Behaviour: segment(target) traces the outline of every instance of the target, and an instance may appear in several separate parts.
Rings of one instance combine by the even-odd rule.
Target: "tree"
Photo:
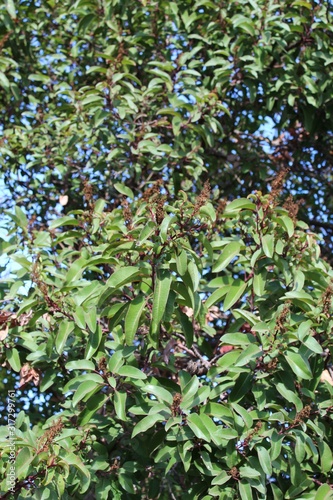
[[[114,180],[123,181],[138,195],[145,184],[163,177],[171,195],[176,197],[179,189],[200,192],[207,177],[223,197],[230,199],[248,194],[248,188],[262,190],[263,184],[282,168],[290,168],[290,175],[284,190],[284,198],[292,194],[300,205],[301,216],[315,232],[320,231],[326,239],[323,249],[330,258],[332,251],[332,136],[333,27],[331,3],[320,0],[287,2],[247,1],[130,1],[43,1],[37,2],[9,0],[0,11],[1,62],[0,72],[2,123],[1,166],[9,194],[4,201],[11,208],[13,199],[36,216],[35,224],[39,227],[55,213],[61,196],[70,196],[65,212],[81,207],[80,188],[86,176],[95,188],[95,196],[119,205],[119,196],[114,187]]]
[[[250,499],[328,499],[332,497],[332,324],[333,270],[321,256],[320,239],[310,228],[328,229],[327,249],[330,244],[331,209],[329,200],[331,123],[330,112],[332,82],[330,5],[300,1],[279,4],[263,2],[118,2],[50,2],[7,2],[1,11],[2,51],[0,80],[3,117],[2,161],[5,184],[16,204],[8,196],[6,222],[10,235],[1,241],[1,252],[15,263],[1,281],[2,310],[0,320],[2,391],[9,391],[7,413],[18,431],[14,453],[9,445],[13,425],[1,427],[3,497],[27,498]],[[262,128],[268,116],[276,122],[277,136],[272,140]],[[15,457],[17,482],[7,481]]]

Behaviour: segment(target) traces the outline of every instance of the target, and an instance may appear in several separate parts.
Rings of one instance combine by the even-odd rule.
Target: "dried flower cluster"
[[[279,197],[282,191],[285,181],[287,175],[290,169],[282,168],[275,177],[272,182],[271,187],[271,191],[269,197],[269,204],[275,206],[277,205]]]
[[[176,393],[173,397],[173,402],[171,406],[171,412],[174,417],[180,414],[181,414],[180,405],[182,401],[182,397],[180,393]]]
[[[292,195],[289,195],[285,202],[284,202],[283,206],[288,212],[289,217],[295,222],[296,222],[299,209],[300,205],[301,205],[305,202],[304,201],[303,199],[301,199],[296,202],[293,199]]]
[[[93,188],[91,184],[85,179],[84,182],[84,186],[83,191],[85,200],[89,203],[92,198],[93,194]]]
[[[297,425],[303,422],[304,422],[305,419],[309,418],[309,417],[311,413],[311,407],[308,405],[301,410],[301,411],[297,413],[292,425]]]
[[[132,223],[132,213],[129,206],[129,202],[127,201],[126,197],[124,197],[121,204],[122,204],[123,210],[123,214],[125,222],[127,225],[128,229],[130,229],[131,230],[133,226]]]
[[[331,283],[326,289],[322,297],[323,309],[323,313],[328,317],[330,317],[332,312],[332,306],[333,288],[333,284]]]
[[[160,187],[161,187],[163,183],[162,179],[160,179],[156,181],[156,182],[153,186],[149,188],[143,193],[142,198],[143,200],[147,202],[152,201],[154,200],[155,196],[160,194]]]
[[[42,436],[39,440],[39,449],[38,451],[39,453],[48,451],[50,446],[53,442],[55,438],[56,437],[60,434],[64,426],[61,418],[59,418]]]
[[[209,181],[206,181],[204,185],[203,189],[199,195],[195,203],[193,211],[193,215],[199,214],[198,213],[201,207],[205,205],[210,196],[211,192],[211,189]]]
[[[289,313],[289,304],[286,304],[281,312],[277,318],[275,327],[274,331],[274,335],[278,334],[282,335],[287,331],[286,324],[287,324],[286,320]]]

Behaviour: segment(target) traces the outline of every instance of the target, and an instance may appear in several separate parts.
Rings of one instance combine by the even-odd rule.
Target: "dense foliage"
[[[96,188],[96,196],[117,204],[120,200],[114,188],[114,180],[124,180],[137,194],[147,182],[163,177],[170,194],[176,196],[179,189],[191,192],[194,180],[198,181],[194,189],[200,189],[207,178],[228,199],[248,195],[248,188],[262,190],[263,183],[282,167],[290,167],[290,176],[284,192],[285,199],[292,193],[301,205],[302,218],[316,231],[320,230],[327,240],[324,249],[331,256],[333,227],[332,209],[333,21],[331,2],[323,0],[304,1],[248,0],[235,1],[185,0],[174,2],[167,0],[136,0],[20,1],[6,0],[0,11],[0,99],[2,138],[0,163],[9,193],[4,195],[4,203],[11,207],[14,199],[37,217],[35,224],[40,225],[57,209],[60,196],[70,196],[65,212],[81,207],[80,188],[87,175]]]
[[[30,406],[18,415],[18,497],[49,498],[84,498],[85,491],[95,492],[96,498],[239,498],[314,499],[329,498],[332,485],[332,386],[322,378],[325,367],[331,363],[333,271],[319,256],[319,248],[314,234],[306,232],[304,223],[293,221],[286,209],[277,206],[276,191],[264,197],[258,193],[213,208],[208,184],[193,204],[182,191],[175,202],[167,204],[157,185],[146,190],[141,200],[135,201],[128,187],[116,186],[127,194],[122,207],[104,212],[104,201],[92,202],[89,185],[85,191],[87,208],[53,221],[48,230],[35,232],[19,207],[12,219],[23,230],[18,240],[7,243],[7,251],[20,266],[20,282],[14,281],[4,299],[10,306],[5,321],[10,330],[3,343],[8,368],[21,374],[20,389],[29,388]],[[31,387],[37,385],[42,396],[39,415],[32,410]],[[27,298],[17,289],[26,281],[32,280]]]
[[[7,0],[0,10],[0,110],[2,117],[0,168],[4,185],[5,224],[8,235],[0,239],[2,278],[0,284],[0,388],[9,397],[0,408],[3,416],[16,414],[16,484],[8,490],[11,455],[6,417],[0,430],[1,498],[76,499],[217,499],[330,500],[333,495],[332,317],[333,275],[330,258],[332,228],[331,167],[332,156],[333,34],[331,6],[327,2],[211,1],[50,1]]]

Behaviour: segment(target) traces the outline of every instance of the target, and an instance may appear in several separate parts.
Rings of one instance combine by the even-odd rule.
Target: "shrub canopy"
[[[3,309],[0,313],[1,390],[8,395],[7,415],[16,414],[16,469],[15,498],[82,499],[263,499],[328,500],[332,497],[332,437],[333,270],[330,265],[332,202],[330,196],[331,170],[332,40],[331,6],[323,2],[205,1],[120,1],[36,2],[8,0],[0,11],[0,71],[2,127],[0,166],[4,183],[5,225],[9,235],[0,239],[3,270],[0,292]],[[0,429],[2,498],[11,497],[8,480],[10,453],[7,422]]]

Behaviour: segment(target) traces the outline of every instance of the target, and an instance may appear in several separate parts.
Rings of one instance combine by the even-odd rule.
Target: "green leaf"
[[[239,198],[241,199],[236,199],[229,203],[226,207],[224,211],[225,215],[230,213],[239,211],[243,209],[247,209],[255,211],[256,209],[256,205],[248,200],[243,198]]]
[[[182,333],[184,334],[186,342],[186,346],[190,348],[192,346],[194,334],[193,325],[189,318],[180,310],[177,311],[177,316],[181,325],[182,329]]]
[[[121,376],[127,377],[135,379],[139,379],[143,380],[147,378],[146,374],[137,368],[129,365],[123,365],[117,370],[117,374]]]
[[[295,374],[302,379],[311,380],[313,376],[311,369],[308,363],[301,355],[301,354],[290,351],[285,352],[285,358]]]
[[[67,319],[63,319],[60,323],[59,328],[58,334],[57,334],[55,342],[55,346],[58,353],[60,355],[62,354],[69,336],[74,329],[74,325],[75,326],[73,321],[68,321]]]
[[[21,228],[26,229],[28,225],[28,220],[26,216],[21,208],[17,206],[15,206],[15,213],[18,220]]]
[[[114,393],[114,404],[115,410],[117,415],[120,420],[125,421],[127,420],[126,413],[126,405],[127,395],[125,391],[117,391],[117,389]]]
[[[170,392],[162,387],[157,385],[149,384],[145,386],[145,390],[147,394],[152,394],[162,401],[167,403],[171,405],[173,402],[173,398]]]
[[[176,262],[177,270],[180,276],[182,276],[186,273],[187,269],[187,254],[185,250],[182,250],[179,255],[176,256]]]
[[[79,471],[81,488],[80,489],[80,493],[84,493],[88,490],[90,483],[90,478],[91,480],[90,474],[88,469],[76,454],[64,450],[60,450],[59,456],[65,462],[74,467]]]
[[[272,475],[272,468],[271,459],[268,450],[263,446],[259,445],[255,448],[258,454],[259,461],[264,473],[270,476]]]
[[[202,439],[207,442],[211,442],[211,436],[209,432],[206,428],[199,415],[195,413],[193,413],[187,416],[187,423],[195,435],[198,439]]]
[[[214,264],[212,270],[212,272],[219,272],[227,267],[227,266],[235,257],[235,256],[239,254],[240,250],[241,247],[239,242],[237,241],[233,241],[226,245],[226,246],[216,262]]]
[[[8,13],[12,19],[17,19],[16,10],[15,4],[13,0],[5,0],[5,2],[6,8]]]
[[[207,216],[212,220],[210,221],[215,222],[216,220],[216,213],[212,204],[211,203],[207,203],[207,204],[200,208],[199,213]]]
[[[30,469],[30,465],[34,457],[31,453],[30,448],[26,447],[23,447],[19,452],[17,456],[16,457],[15,463],[16,471],[16,478],[19,480],[25,479],[28,475],[29,469]]]
[[[111,373],[117,374],[118,373],[118,369],[124,364],[123,352],[121,351],[116,351],[116,352],[112,354],[111,358],[110,358],[108,363],[108,367]]]
[[[220,288],[216,289],[209,297],[206,301],[205,304],[205,305],[207,308],[208,309],[217,302],[221,300],[227,293],[230,288],[230,286],[229,285],[225,285]]]
[[[161,242],[164,243],[166,242],[168,238],[168,234],[169,228],[172,222],[177,220],[175,216],[173,216],[167,215],[163,220],[160,226],[160,234]]]
[[[152,319],[150,331],[150,336],[153,347],[157,347],[159,342],[159,331],[160,323],[162,319],[166,306],[167,302],[172,281],[172,277],[170,271],[165,269],[158,269],[156,273],[155,280],[155,284],[153,298]]]
[[[102,386],[103,380],[101,376],[101,384],[99,384],[95,381],[91,380],[89,380],[89,375],[87,375],[87,380],[81,383],[78,388],[75,392],[72,400],[73,406],[76,406],[78,402],[82,400],[84,397],[93,392],[95,392]]]
[[[138,240],[138,244],[140,245],[146,240],[155,232],[157,227],[155,222],[153,221],[149,221],[143,228],[141,232]]]
[[[249,483],[243,481],[239,481],[238,483],[240,498],[242,500],[253,500],[253,498],[251,486]],[[249,469],[247,466],[246,470]],[[254,471],[253,471],[254,473],[256,472]]]
[[[78,226],[80,223],[80,221],[71,216],[66,216],[61,218],[53,220],[50,224],[50,229],[55,229],[62,226]]]
[[[287,216],[282,216],[277,218],[277,221],[287,232],[290,239],[293,235],[295,230],[294,225],[294,224],[291,218]]]
[[[70,284],[81,276],[86,266],[87,262],[86,258],[84,257],[80,257],[73,263],[72,264],[66,276],[66,283]]]
[[[132,282],[135,277],[137,277],[140,272],[140,269],[134,266],[127,266],[129,267],[124,267],[114,272],[111,277],[110,277],[106,283],[106,284],[109,288],[113,288],[117,289],[130,282]]]
[[[134,199],[134,195],[132,190],[128,187],[123,184],[119,183],[115,183],[114,186],[115,189],[120,193],[124,195],[133,200]]]
[[[85,426],[91,419],[95,417],[99,409],[107,402],[108,396],[102,393],[98,393],[89,398],[85,404],[85,408],[79,416],[78,421],[79,425]]]
[[[267,234],[262,237],[262,247],[264,252],[267,257],[272,258],[274,253],[274,235],[272,234]]]
[[[333,460],[333,455],[331,449],[325,441],[318,441],[318,446],[320,454],[320,463],[322,472],[327,473],[332,470]]]
[[[92,361],[86,360],[82,360],[78,359],[78,360],[68,362],[65,366],[67,370],[71,370],[75,369],[80,370],[95,370],[95,365]]]
[[[232,390],[229,395],[229,401],[232,402],[236,403],[241,401],[245,395],[249,392],[252,386],[253,382],[253,375],[250,373],[241,373],[237,379],[235,384]]]
[[[219,474],[213,479],[211,484],[214,485],[221,485],[225,483],[229,480],[231,479],[231,475],[226,472],[227,471],[223,471]]]
[[[193,292],[197,291],[199,284],[200,279],[200,275],[197,267],[195,263],[192,260],[188,262],[187,270],[191,280],[192,284],[192,288]]]
[[[296,299],[306,303],[310,305],[314,304],[314,298],[309,294],[304,291],[292,291],[286,293],[283,298],[290,299]]]
[[[21,363],[19,353],[17,349],[16,348],[12,348],[10,349],[6,349],[6,357],[11,367],[15,372],[19,372],[21,369]]]
[[[127,313],[125,319],[125,338],[127,345],[132,345],[138,328],[141,315],[146,304],[145,296],[140,294],[134,299],[133,299],[128,308]]]
[[[262,351],[259,346],[251,344],[241,353],[241,354],[237,360],[235,366],[244,366],[250,362],[251,360],[255,360],[256,359],[261,355],[262,355]]]
[[[314,500],[331,500],[332,498],[332,490],[329,484],[322,484],[318,489],[314,498]]]
[[[249,323],[249,324],[254,326],[260,322],[260,318],[253,313],[250,312],[245,309],[233,309],[232,313],[237,320],[240,316],[242,318]]]
[[[85,353],[85,357],[86,359],[90,359],[95,353],[98,349],[100,345],[102,338],[102,333],[103,335],[102,329],[100,324],[98,324],[96,330],[97,331],[92,331],[90,332],[88,341],[86,346]]]
[[[263,296],[265,292],[266,278],[267,276],[266,272],[255,272],[253,278],[253,288],[255,295],[259,297]]]
[[[146,431],[152,427],[158,422],[161,422],[165,420],[165,419],[162,415],[158,414],[154,414],[152,415],[148,415],[141,420],[138,424],[136,424],[133,430],[131,437],[132,439],[138,434]]]
[[[242,281],[241,279],[236,279],[232,284],[225,298],[223,307],[224,311],[226,311],[230,309],[243,295],[247,287],[247,283]]]

